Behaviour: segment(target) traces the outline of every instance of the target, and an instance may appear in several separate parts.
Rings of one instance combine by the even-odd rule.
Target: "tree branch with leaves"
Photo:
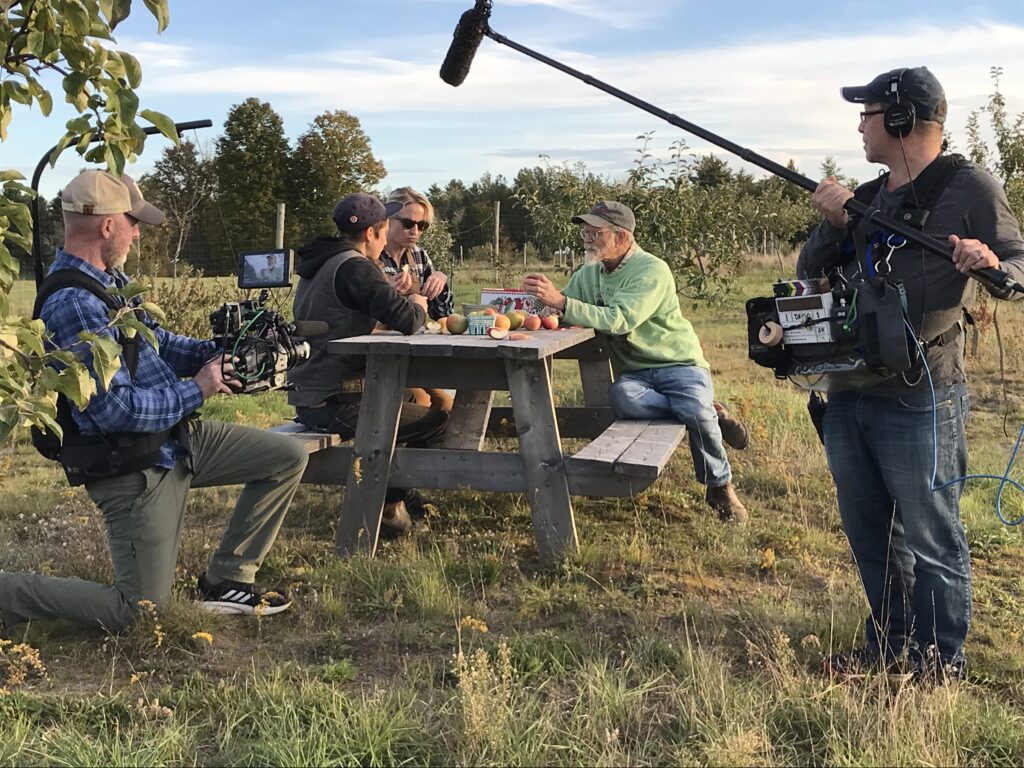
[[[144,148],[146,134],[137,119],[146,120],[177,144],[178,138],[173,122],[165,114],[140,108],[136,91],[142,80],[142,68],[137,58],[115,47],[114,28],[131,13],[132,0],[0,0],[0,143],[7,140],[16,107],[37,107],[45,117],[52,113],[53,97],[43,80],[57,78],[65,99],[78,114],[65,124],[65,129],[49,159],[52,167],[62,152],[71,146],[86,162],[100,164],[119,176]],[[71,350],[47,350],[44,323],[11,314],[9,297],[20,267],[8,247],[13,243],[29,253],[32,247],[32,218],[24,199],[34,195],[19,172],[0,168],[0,321],[0,444],[8,439],[15,428],[26,423],[44,426],[60,434],[55,421],[55,395],[62,392],[79,407],[84,407],[98,386],[107,386],[119,364],[119,347],[108,339],[85,334],[81,342],[92,345],[98,383]],[[114,313],[110,322],[128,334],[149,332],[133,310]],[[161,32],[169,22],[168,0],[143,0]],[[154,315],[160,311],[147,303]]]

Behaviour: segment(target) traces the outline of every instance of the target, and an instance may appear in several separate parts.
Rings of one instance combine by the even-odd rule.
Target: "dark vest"
[[[366,258],[357,250],[347,250],[330,257],[312,278],[300,278],[294,301],[294,318],[298,321],[316,320],[326,322],[330,328],[328,333],[308,340],[311,347],[309,360],[289,371],[288,403],[294,406],[312,407],[321,404],[329,397],[341,393],[341,382],[362,377],[365,370],[365,357],[360,355],[337,355],[328,353],[327,346],[331,340],[369,334],[374,328],[377,320],[361,312],[347,308],[339,301],[335,289],[335,276],[341,264],[351,258]]]

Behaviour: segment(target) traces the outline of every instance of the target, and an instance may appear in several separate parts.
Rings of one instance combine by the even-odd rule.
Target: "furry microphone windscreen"
[[[451,86],[459,86],[465,79],[469,72],[474,57],[482,39],[488,30],[488,21],[491,10],[491,0],[477,0],[475,6],[462,15],[453,34],[453,40],[440,69],[440,78]]]

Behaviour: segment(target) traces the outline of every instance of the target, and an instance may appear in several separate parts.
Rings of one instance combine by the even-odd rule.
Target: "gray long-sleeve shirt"
[[[1001,185],[992,175],[967,161],[956,171],[931,211],[923,232],[942,241],[947,241],[950,234],[977,239],[987,244],[1000,259],[1002,269],[1018,282],[1024,281],[1024,248],[1019,225],[1012,213]],[[907,293],[909,319],[922,339],[931,340],[948,330],[961,319],[962,307],[969,309],[975,302],[978,282],[959,273],[951,262],[909,243],[894,252],[890,260],[892,278],[903,282]],[[838,267],[849,280],[866,273],[866,246],[878,226],[863,220],[859,222],[853,235],[858,255],[844,264],[841,248],[847,229],[834,227],[825,219],[814,231],[801,251],[797,264],[799,278],[827,276]],[[931,347],[925,355],[936,388],[965,381],[963,360],[964,336],[961,332],[955,343]],[[871,204],[890,217],[895,217],[910,189],[909,183],[889,193],[883,186]],[[873,394],[897,396],[909,388],[897,377],[867,388]],[[1008,294],[985,284],[986,289],[997,298],[1021,298],[1020,294]],[[844,387],[841,377],[837,377],[832,389],[865,388],[858,385]],[[918,386],[927,387],[927,379],[923,377]]]

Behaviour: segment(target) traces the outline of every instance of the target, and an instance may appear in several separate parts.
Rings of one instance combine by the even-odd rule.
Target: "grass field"
[[[1,649],[0,765],[333,764],[646,764],[781,765],[834,764],[1017,765],[1024,763],[1024,535],[996,519],[994,482],[969,482],[962,505],[975,568],[974,623],[968,645],[970,678],[958,686],[929,689],[883,676],[836,684],[817,673],[821,655],[858,644],[865,609],[840,524],[823,452],[806,415],[804,394],[746,360],[743,300],[766,291],[779,270],[762,264],[737,277],[734,296],[723,307],[684,310],[693,319],[713,367],[718,396],[749,422],[751,448],[731,454],[738,488],[753,518],[745,528],[723,526],[704,506],[685,445],[653,488],[633,499],[575,500],[581,552],[554,570],[541,567],[534,548],[527,505],[521,496],[466,492],[436,492],[438,514],[413,538],[384,544],[378,558],[339,561],[332,552],[337,490],[306,486],[301,489],[260,578],[289,585],[297,598],[293,611],[260,621],[207,616],[192,608],[188,596],[233,501],[235,488],[192,493],[174,604],[120,637],[56,623],[19,629]],[[22,440],[0,455],[0,566],[105,581],[111,577],[101,518],[83,491],[73,489]],[[969,429],[972,471],[1002,474],[1019,427],[1023,321],[1016,306],[999,309],[1005,384],[988,303],[978,357],[969,359],[975,398]],[[217,398],[205,407],[206,416],[266,426],[290,416],[280,392],[248,398]],[[462,302],[490,283],[485,272],[463,272],[455,283]],[[569,364],[555,368],[560,403],[581,398]],[[1003,515],[1017,518],[1024,507],[1012,490],[1004,496]],[[19,285],[14,305],[31,304],[31,288]]]

